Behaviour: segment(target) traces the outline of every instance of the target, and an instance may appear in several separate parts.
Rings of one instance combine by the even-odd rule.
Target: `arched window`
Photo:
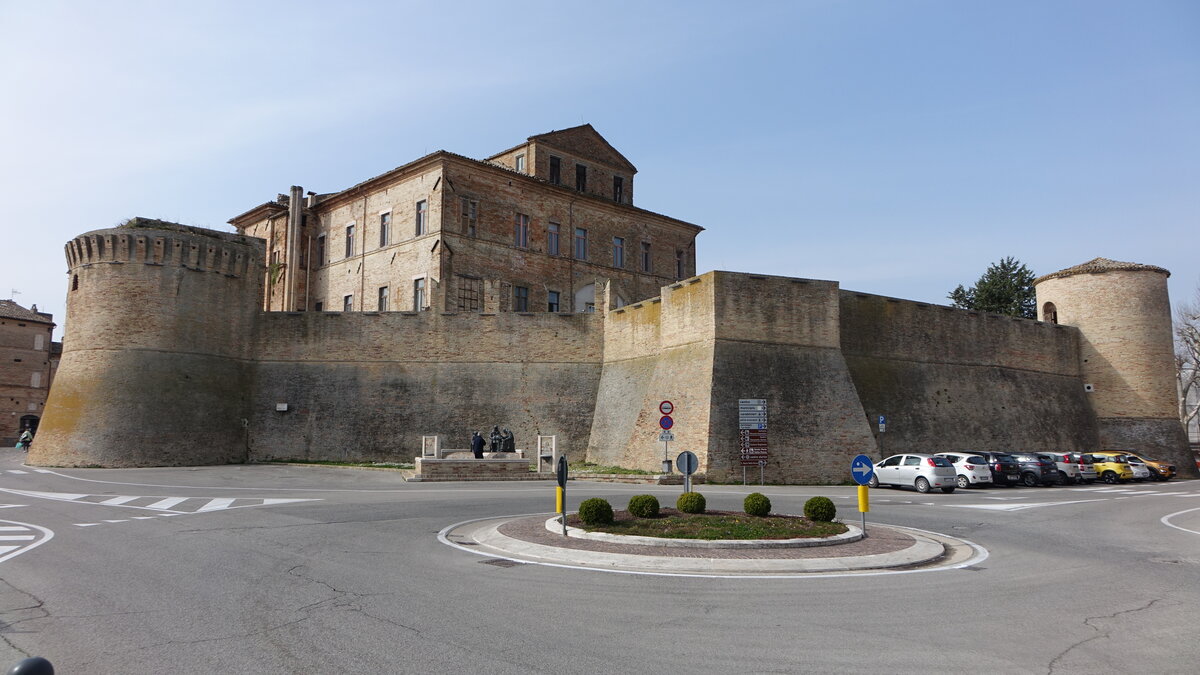
[[[1058,324],[1058,317],[1056,308],[1054,304],[1050,302],[1046,302],[1043,306],[1042,316],[1043,320],[1054,324]]]
[[[74,275],[73,274],[71,290],[73,291],[78,290],[79,285],[78,274]]]

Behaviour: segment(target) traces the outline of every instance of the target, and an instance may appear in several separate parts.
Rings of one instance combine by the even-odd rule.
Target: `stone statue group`
[[[506,427],[502,432],[498,425],[493,427],[490,433],[490,443],[489,452],[516,452],[514,434]],[[479,431],[474,431],[472,437],[471,446],[472,452],[475,458],[483,458],[485,440]]]

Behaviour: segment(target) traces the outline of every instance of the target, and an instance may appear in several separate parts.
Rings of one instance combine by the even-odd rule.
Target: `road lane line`
[[[29,541],[34,539],[36,535],[0,535],[0,541]]]
[[[1163,524],[1173,528],[1194,534],[1200,535],[1200,531],[1185,528],[1171,523],[1170,519],[1176,516],[1196,511],[1200,511],[1200,508],[1192,508],[1163,516],[1159,521]]]
[[[214,498],[206,504],[195,511],[196,513],[226,509],[236,500],[233,498]]]
[[[22,527],[10,526],[0,526],[0,532],[21,531],[25,531],[27,528]]]
[[[0,563],[27,552],[45,543],[54,537],[54,532],[47,528],[37,525],[15,521],[0,521],[9,525],[16,525],[23,526],[28,529],[42,532],[45,536],[39,540],[13,550],[5,551],[0,551]]]
[[[179,497],[169,497],[145,506],[145,508],[159,510],[165,510],[187,500],[189,498]]]
[[[140,498],[140,496],[118,496],[98,503],[108,505],[118,505],[133,501]]]

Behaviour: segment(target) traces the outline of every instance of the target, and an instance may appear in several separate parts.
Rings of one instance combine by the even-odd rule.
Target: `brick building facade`
[[[529,137],[524,143],[481,161],[440,150],[338,193],[318,194],[294,186],[289,193],[229,220],[239,233],[267,240],[268,266],[265,274],[263,308],[270,311],[348,311],[587,312],[596,307],[596,289],[610,281],[618,306],[654,297],[662,286],[695,274],[695,237],[703,228],[633,206],[634,166],[589,125]]]
[[[22,430],[28,427],[36,431],[43,414],[49,389],[61,350],[61,344],[52,342],[52,333],[55,325],[51,314],[38,312],[35,305],[29,310],[11,300],[0,300],[0,447],[9,447],[15,444]]]

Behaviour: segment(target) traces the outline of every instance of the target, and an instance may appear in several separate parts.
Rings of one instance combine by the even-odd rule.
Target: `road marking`
[[[98,503],[108,505],[120,505],[138,499],[136,496],[118,496]]]
[[[81,527],[89,527],[97,525],[99,525],[99,523],[77,523],[76,526]]]
[[[7,472],[14,474],[28,474],[28,472],[27,471],[19,470],[10,470]]]
[[[32,540],[36,537],[33,535],[0,535],[0,541],[27,541]]]
[[[0,563],[27,552],[43,544],[53,538],[54,534],[52,530],[41,526],[15,521],[0,521],[5,527],[7,531],[15,531],[7,528],[17,526],[30,534],[22,537],[10,536],[0,537],[4,541],[23,540],[30,542],[19,546],[0,546]]]
[[[972,508],[984,510],[1001,511],[1015,511],[1041,507],[1083,503],[1099,501],[1104,501],[1104,499],[1087,499],[1085,500],[1077,500],[1058,502],[1030,503],[1006,504],[983,504],[977,505],[947,504],[944,506],[960,508]]]
[[[23,531],[27,528],[15,526],[0,526],[0,532]]]
[[[170,508],[187,500],[187,498],[181,497],[167,497],[151,504],[146,505],[145,508],[159,510],[169,510]]]
[[[54,473],[53,471],[44,469],[34,469],[34,472],[47,474]]]
[[[1176,516],[1200,510],[1200,508],[1194,508],[1177,512],[1163,516],[1160,520],[1160,522],[1169,527],[1194,534],[1200,535],[1200,531],[1188,529],[1171,523],[1170,519]]]

